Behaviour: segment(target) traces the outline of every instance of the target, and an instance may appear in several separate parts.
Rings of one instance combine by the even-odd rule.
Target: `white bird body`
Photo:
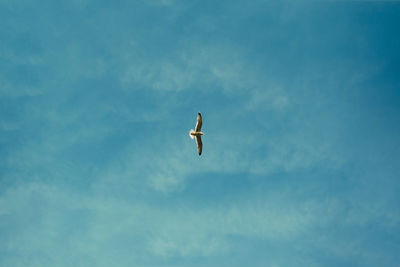
[[[192,139],[195,138],[196,138],[196,142],[199,156],[201,155],[202,151],[202,143],[201,136],[205,134],[202,131],[201,133],[202,121],[201,113],[199,112],[197,117],[197,121],[196,125],[195,130],[191,129],[189,133],[189,134]]]
[[[202,132],[195,132],[192,128],[190,132],[191,133],[189,133],[192,139],[196,136],[200,136],[205,134]]]

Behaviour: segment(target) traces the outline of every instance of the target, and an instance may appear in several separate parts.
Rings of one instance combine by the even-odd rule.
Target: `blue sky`
[[[88,0],[58,1],[0,0],[0,266],[127,266],[150,267],[211,266],[398,266],[400,245],[400,54],[399,1],[287,1],[283,2],[255,1],[185,1],[163,0],[135,1],[96,1]],[[204,148],[202,157],[197,156],[195,144],[188,135],[200,110],[203,114]]]

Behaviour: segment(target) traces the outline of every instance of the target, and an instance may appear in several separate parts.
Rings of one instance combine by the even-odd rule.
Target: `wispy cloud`
[[[178,43],[178,47],[172,55],[157,59],[153,61],[139,62],[132,63],[126,67],[126,71],[121,75],[121,83],[123,87],[130,90],[145,89],[153,89],[159,91],[196,91],[203,93],[220,90],[226,94],[232,95],[246,95],[250,102],[243,104],[247,107],[251,109],[267,107],[280,110],[284,108],[288,103],[288,97],[282,88],[272,84],[269,77],[265,76],[259,68],[252,63],[245,59],[246,57],[239,47],[230,47],[225,44],[202,45],[191,39]]]
[[[212,206],[195,210],[189,204],[162,208],[155,205],[100,196],[101,194],[86,194],[73,192],[59,187],[35,183],[25,183],[4,192],[0,199],[1,205],[2,227],[9,233],[2,238],[2,250],[14,254],[23,253],[33,254],[32,248],[42,252],[45,258],[32,256],[32,259],[42,264],[48,263],[66,265],[59,260],[61,256],[68,256],[61,253],[59,249],[53,256],[53,247],[61,245],[79,257],[74,257],[75,262],[88,253],[96,253],[100,257],[90,260],[95,264],[104,265],[109,261],[105,258],[115,259],[125,251],[136,251],[129,258],[140,261],[141,257],[138,253],[147,253],[155,258],[154,262],[180,257],[202,257],[229,252],[235,246],[229,236],[284,242],[293,242],[311,234],[317,229],[324,229],[334,226],[359,227],[358,222],[351,219],[358,207],[352,207],[350,212],[338,198],[319,202],[314,201],[299,203],[289,201],[286,197],[293,192],[277,193],[257,201],[253,199],[240,203],[233,203],[227,206]],[[314,246],[324,247],[334,253],[342,253],[344,250],[337,251],[336,246],[329,245],[333,237],[329,232],[316,240]],[[365,220],[370,223],[381,218],[382,212],[363,212]],[[109,245],[122,235],[128,237],[127,244],[118,242],[120,250],[109,250]],[[361,249],[360,239],[353,236],[353,245],[347,244],[353,248]],[[20,258],[16,257],[7,260],[14,264],[22,263]],[[29,227],[12,222],[30,221]],[[300,251],[308,250],[299,247]],[[130,240],[137,240],[133,244]]]
[[[396,66],[397,28],[391,26],[396,8],[383,5],[346,5],[258,1],[245,4],[225,1],[219,3],[162,1],[121,2],[110,4],[85,0],[39,6],[30,1],[1,2],[4,24],[0,31],[5,40],[0,47],[0,157],[0,266],[222,266],[326,266],[333,265],[392,266],[398,262],[396,239],[400,221],[398,204],[398,106]],[[202,157],[197,156],[195,142],[188,137],[198,111],[203,112],[204,149]]]
[[[3,225],[13,237],[6,238],[3,243],[3,248],[15,252],[30,249],[32,241],[37,249],[48,251],[58,240],[68,237],[65,245],[79,244],[73,249],[81,255],[82,250],[99,249],[104,252],[107,243],[120,234],[135,236],[143,240],[137,245],[141,246],[145,245],[151,254],[163,257],[205,255],[224,252],[229,248],[229,243],[224,237],[229,234],[273,238],[278,238],[300,233],[308,225],[308,215],[294,210],[279,211],[276,207],[263,203],[259,203],[255,206],[250,203],[246,204],[247,208],[232,206],[227,209],[215,208],[195,211],[187,207],[161,209],[157,207],[118,200],[104,198],[99,195],[86,195],[69,192],[56,187],[39,184],[24,184],[18,187],[9,190],[1,197],[2,207]],[[31,235],[25,235],[20,226],[11,224],[19,216],[19,220],[30,220],[31,224],[27,230]],[[66,228],[71,220],[79,220],[79,228],[70,229]],[[25,211],[39,204],[41,209],[33,213]],[[35,228],[36,232],[28,230]],[[78,236],[83,234],[83,240]]]

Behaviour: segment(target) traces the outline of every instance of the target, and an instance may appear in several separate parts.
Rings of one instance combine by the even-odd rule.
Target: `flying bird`
[[[197,118],[197,122],[195,128],[195,130],[191,129],[189,133],[189,134],[192,139],[196,137],[196,141],[199,157],[202,153],[202,149],[203,145],[202,143],[201,136],[205,134],[202,131],[201,133],[202,121],[202,117],[200,112],[199,111]]]

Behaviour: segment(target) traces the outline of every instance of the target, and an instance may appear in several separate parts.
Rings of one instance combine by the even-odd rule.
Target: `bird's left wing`
[[[196,141],[199,157],[202,153],[202,149],[203,145],[202,143],[201,136],[196,136]]]
[[[195,129],[196,132],[200,132],[201,131],[202,123],[202,117],[200,112],[199,112],[197,117],[197,121]]]

